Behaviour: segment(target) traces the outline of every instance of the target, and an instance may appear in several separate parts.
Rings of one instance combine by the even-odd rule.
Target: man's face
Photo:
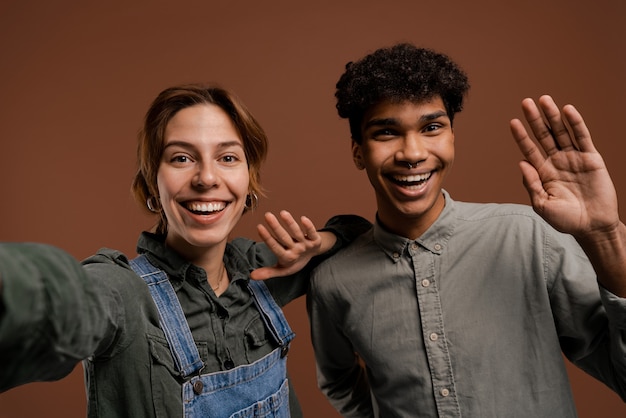
[[[353,159],[358,169],[365,169],[376,194],[379,220],[392,232],[413,239],[422,234],[436,219],[443,209],[445,202],[441,192],[443,181],[454,160],[454,136],[451,123],[442,100],[438,96],[428,101],[415,103],[410,102],[395,103],[383,102],[373,107],[365,114],[361,128],[363,141],[360,145],[353,142]]]

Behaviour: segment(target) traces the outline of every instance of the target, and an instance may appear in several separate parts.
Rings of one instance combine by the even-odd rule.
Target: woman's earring
[[[151,196],[147,198],[146,204],[150,212],[157,213],[160,211],[157,209],[158,205],[158,201],[155,196]]]
[[[246,197],[246,199],[244,207],[245,210],[250,210],[250,211],[255,209],[258,207],[259,199],[257,194],[253,191],[251,191]]]

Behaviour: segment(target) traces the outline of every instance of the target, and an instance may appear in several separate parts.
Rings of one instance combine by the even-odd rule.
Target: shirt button
[[[224,362],[224,365],[225,369],[229,370],[233,368],[234,367],[234,363],[233,361],[229,359]]]
[[[421,281],[421,285],[424,287],[429,287],[430,285],[430,281],[428,279],[424,279]]]
[[[418,247],[419,246],[415,243],[411,243],[411,249],[416,250]]]
[[[431,333],[429,337],[431,341],[436,341],[438,340],[438,336],[437,333]]]
[[[442,249],[442,245],[440,244],[436,244],[435,243],[434,248],[436,251],[440,251]]]
[[[400,254],[398,252],[394,252],[393,254],[393,258],[399,258],[400,256]]]
[[[442,388],[440,392],[443,397],[445,397],[449,396],[450,393],[448,389],[446,388]]]

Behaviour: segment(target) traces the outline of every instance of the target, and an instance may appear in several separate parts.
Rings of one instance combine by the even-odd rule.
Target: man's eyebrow
[[[440,110],[442,111],[439,111],[428,114],[423,115],[420,119],[420,121],[428,121],[440,118],[441,117],[446,117],[448,116],[446,111]]]
[[[379,118],[377,119],[371,119],[365,124],[364,129],[374,126],[395,126],[399,125],[398,119],[392,118]],[[421,122],[426,122],[434,120],[443,117],[447,117],[447,112],[442,110],[431,113],[428,113],[421,116],[418,121]]]
[[[367,122],[364,127],[364,129],[366,129],[373,126],[394,126],[399,124],[397,120],[394,118],[380,118],[376,119],[372,119],[368,121]]]

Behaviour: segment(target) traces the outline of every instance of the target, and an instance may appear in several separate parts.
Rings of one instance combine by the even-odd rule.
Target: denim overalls
[[[294,336],[281,310],[277,305],[263,282],[249,280],[248,286],[257,307],[265,324],[279,345],[277,349],[254,363],[240,366],[228,371],[202,374],[203,364],[182,309],[174,290],[165,273],[151,265],[144,254],[130,261],[131,268],[146,282],[159,312],[160,326],[166,337],[177,369],[185,380],[182,389],[184,418],[207,417],[228,417],[232,418],[255,417],[289,418],[289,393],[286,370],[286,356],[290,342]]]

